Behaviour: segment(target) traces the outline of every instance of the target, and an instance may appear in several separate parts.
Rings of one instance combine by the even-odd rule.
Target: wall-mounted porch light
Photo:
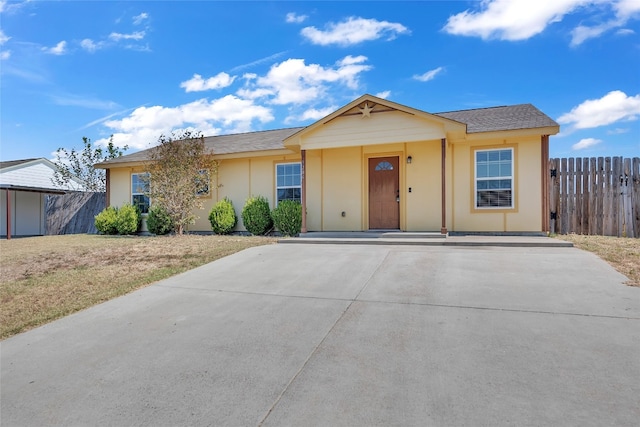
[[[407,159],[407,164],[411,164],[412,162],[412,156],[408,156]]]

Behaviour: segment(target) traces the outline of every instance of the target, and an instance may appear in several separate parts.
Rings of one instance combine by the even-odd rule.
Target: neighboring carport
[[[49,194],[54,195],[65,194],[66,190],[10,185],[12,184],[0,184],[0,208],[2,219],[0,226],[0,236],[10,240],[12,236],[31,236],[44,235],[46,226],[45,203],[45,196]]]

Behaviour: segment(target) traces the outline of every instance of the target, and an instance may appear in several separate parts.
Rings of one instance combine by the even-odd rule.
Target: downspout
[[[446,161],[446,138],[442,138],[441,141],[441,209],[442,213],[441,226],[441,234],[447,235],[448,231],[446,225]]]
[[[306,214],[306,150],[301,150],[301,204],[302,212],[301,233],[307,233]]]

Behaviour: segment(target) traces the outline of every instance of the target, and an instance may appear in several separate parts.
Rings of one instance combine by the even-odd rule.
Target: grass
[[[64,235],[0,240],[0,340],[132,291],[157,281],[207,263],[250,247],[274,243],[275,239],[263,237],[225,236],[199,236],[195,235],[154,237],[126,236]]]
[[[634,238],[624,238],[604,236],[588,236],[582,235],[571,234],[567,235],[557,235],[556,238],[567,241],[572,242],[574,246],[580,249],[592,252],[607,262],[619,272],[628,277],[627,285],[631,286],[640,287],[640,239]]]

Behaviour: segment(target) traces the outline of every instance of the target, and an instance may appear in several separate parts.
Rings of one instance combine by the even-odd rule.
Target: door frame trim
[[[362,230],[370,230],[369,223],[369,173],[368,166],[370,158],[394,157],[398,157],[398,169],[400,194],[399,213],[399,226],[401,231],[406,230],[405,223],[406,195],[403,189],[406,188],[406,176],[405,155],[404,151],[385,151],[379,152],[363,153],[361,169],[363,174],[362,183]]]

